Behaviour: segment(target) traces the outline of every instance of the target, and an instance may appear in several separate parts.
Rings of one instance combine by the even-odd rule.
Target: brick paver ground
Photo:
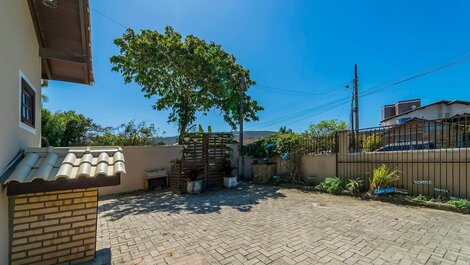
[[[98,257],[94,264],[311,264],[470,264],[470,216],[456,213],[430,209],[402,206],[373,201],[365,201],[354,198],[266,186],[255,186],[243,184],[238,190],[224,190],[195,195],[174,195],[169,192],[145,192],[102,198],[99,207],[99,217],[97,241]]]

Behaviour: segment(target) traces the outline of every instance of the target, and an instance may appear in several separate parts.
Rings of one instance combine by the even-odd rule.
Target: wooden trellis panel
[[[206,174],[207,178],[207,189],[222,188],[223,183],[224,166],[226,159],[230,159],[228,149],[227,145],[232,143],[233,137],[231,134],[206,134],[207,148],[207,170]]]
[[[223,167],[229,151],[227,145],[232,143],[233,139],[233,135],[226,133],[194,133],[188,135],[184,142],[183,157],[179,167],[172,168],[172,172],[170,182],[172,192],[178,192],[182,191],[187,180],[187,172],[193,168],[197,168],[201,170],[200,175],[203,181],[203,189],[206,190],[210,189],[221,188],[223,183]]]

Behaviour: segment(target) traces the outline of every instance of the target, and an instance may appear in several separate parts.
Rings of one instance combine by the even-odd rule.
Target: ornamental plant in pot
[[[187,176],[189,180],[187,182],[187,186],[186,188],[188,193],[191,194],[197,194],[201,192],[202,188],[202,180],[199,179],[199,176],[202,170],[202,169],[195,167],[193,168],[192,168],[188,171]]]
[[[224,165],[223,169],[224,175],[224,187],[229,189],[232,188],[236,187],[238,183],[237,180],[237,176],[235,176],[231,173],[237,168],[235,166],[230,163],[230,161],[227,161]]]
[[[396,187],[393,187],[393,183],[399,180],[398,170],[396,169],[393,170],[388,168],[386,165],[383,164],[379,167],[374,169],[372,178],[370,182],[370,187],[369,191],[376,195],[396,192]]]

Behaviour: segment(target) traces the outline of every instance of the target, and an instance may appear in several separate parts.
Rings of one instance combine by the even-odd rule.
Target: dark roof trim
[[[451,101],[449,100],[441,100],[424,106],[422,106],[413,110],[410,110],[387,118],[381,121],[382,122],[399,117],[403,115],[408,114],[415,111],[429,107],[434,105],[443,104],[447,105],[458,104],[470,105],[470,101],[456,100]]]
[[[7,184],[7,195],[9,196],[42,192],[58,191],[62,190],[79,189],[83,189],[96,187],[100,187],[113,186],[120,185],[120,180],[121,174],[114,176],[99,176],[91,178],[83,177],[79,177],[75,179],[66,179],[62,178],[54,181],[50,181],[36,180],[32,182],[27,183],[23,183],[13,182]]]

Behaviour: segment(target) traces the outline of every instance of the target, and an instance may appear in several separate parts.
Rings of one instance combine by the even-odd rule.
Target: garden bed
[[[470,214],[470,208],[464,209],[459,208],[453,205],[443,202],[420,201],[411,196],[398,193],[393,194],[381,195],[373,195],[366,192],[362,193],[352,193],[344,191],[341,191],[333,194],[319,189],[315,186],[309,185],[286,183],[280,184],[280,186],[284,188],[297,189],[308,191],[313,191],[335,195],[342,196],[348,196],[358,198],[364,200],[373,200],[385,202],[399,205],[403,205],[420,207],[424,207],[455,212],[466,214]]]

